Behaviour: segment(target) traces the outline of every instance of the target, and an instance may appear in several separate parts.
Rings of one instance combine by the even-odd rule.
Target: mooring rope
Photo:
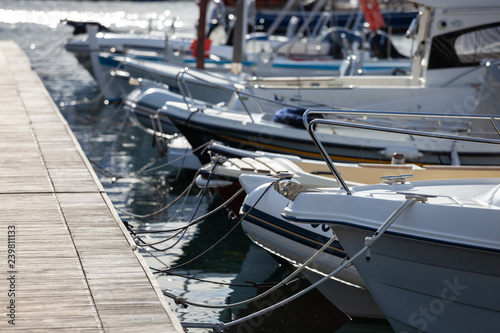
[[[179,200],[190,192],[195,183],[195,179],[193,179],[193,181],[188,185],[184,191],[171,202],[167,205],[153,212],[146,214],[140,215],[142,214],[136,214],[122,210],[122,209],[115,207],[117,211],[126,215],[136,218],[147,218],[152,217],[159,214],[168,209],[178,202]],[[146,233],[145,231],[143,232],[136,232],[139,233]],[[157,232],[161,232],[163,231],[159,231]]]
[[[236,192],[233,196],[223,203],[211,211],[193,220],[188,224],[185,226],[178,228],[170,230],[168,231],[173,231],[182,230],[186,229],[194,225],[199,223],[224,208],[226,208],[227,204],[233,201],[238,195],[244,191],[244,189],[240,189],[240,190]],[[138,246],[143,247],[150,247],[154,249],[153,247],[148,244],[138,244]],[[176,268],[181,266],[177,266],[176,267],[168,268],[170,269],[168,270]],[[156,251],[164,251],[164,249],[159,249]],[[164,266],[168,267],[168,264]],[[183,265],[187,263],[183,263],[182,265]],[[203,251],[206,252],[208,251]]]
[[[204,149],[213,144],[213,139],[193,149],[189,149],[186,153],[174,159],[160,165],[153,167],[153,165],[167,153],[163,150],[160,151],[150,160],[143,166],[137,170],[127,173],[129,174],[120,175],[120,172],[107,170],[98,165],[98,163],[93,159],[89,160],[94,166],[97,172],[106,177],[113,178],[113,183],[120,179],[130,177],[136,177],[141,175],[147,172],[155,171],[162,168],[167,167],[177,162],[186,158],[187,156],[195,154],[201,150],[200,154],[204,154],[203,148]],[[123,132],[124,125],[127,121],[125,120],[124,121],[121,126],[119,133]],[[173,140],[178,136],[172,135],[169,139],[169,141]],[[130,113],[128,110],[125,119],[130,118]],[[123,104],[120,104],[120,108],[116,108],[118,109],[123,108]],[[105,157],[101,157],[100,160],[101,160]]]
[[[155,163],[162,157],[165,155],[160,152],[158,153],[146,164],[147,168],[144,166],[137,170],[129,173],[125,175],[119,175],[118,176],[119,172],[112,172],[105,169],[101,167],[96,163],[91,160],[91,163],[97,168],[96,171],[109,178],[114,178],[114,182],[120,179],[130,177],[139,176],[147,172],[155,171],[162,168],[167,167],[175,163],[180,160],[185,159],[187,156],[192,155],[201,150],[207,147],[213,143],[213,141],[209,141],[192,150],[190,150],[181,156],[162,164],[154,167],[153,168],[151,162],[153,159]],[[200,154],[204,154],[203,150]]]
[[[217,246],[219,244],[231,234],[241,222],[241,220],[235,224],[226,234],[211,246],[201,253],[188,261],[177,265],[173,267],[169,267],[166,271],[171,271],[169,270],[177,269],[193,262],[201,257]],[[230,199],[231,201],[239,195],[245,189],[241,189]],[[222,208],[226,206],[227,200],[226,203],[220,206]]]
[[[120,175],[120,172],[114,171],[109,171],[101,167],[95,159],[90,159],[90,162],[93,164],[96,171],[109,178],[113,178],[113,182],[116,182],[118,179],[137,176],[143,173],[152,167],[160,158],[164,156],[165,152],[160,151],[143,166],[137,170],[131,172],[125,175]],[[130,113],[127,109],[124,119],[121,124],[117,127],[118,131],[114,133],[118,136],[124,131],[125,125],[128,121],[130,117]],[[115,108],[116,111],[115,114],[124,110],[122,103],[120,106]],[[106,155],[99,157],[99,161],[101,161],[108,156]],[[116,118],[112,115],[111,119],[115,120]]]
[[[205,279],[197,278],[193,276],[189,276],[182,274],[170,272],[160,271],[158,271],[154,268],[149,267],[153,270],[154,270],[153,274],[157,274],[157,273],[175,276],[191,280],[193,280],[219,285],[234,287],[244,287],[253,288],[268,287],[273,286],[277,283],[270,282],[266,283],[258,283],[251,281],[244,280],[249,284],[242,284],[228,283],[216,281],[209,280]]]
[[[147,170],[148,172],[157,170],[158,169],[168,166],[178,161],[186,158],[187,156],[192,155],[196,153],[200,150],[204,149],[213,144],[214,140],[211,140],[195,148],[183,155],[165,163],[155,167]],[[201,153],[200,151],[200,155],[204,154],[203,150]]]
[[[112,178],[114,184],[118,180],[125,178],[131,177],[135,177],[145,172],[161,158],[164,156],[164,152],[159,152],[143,166],[138,170],[129,173],[125,175],[119,175],[119,172],[113,171],[109,171],[101,167],[96,161],[90,160],[94,167],[95,171],[106,177]]]
[[[114,134],[118,137],[122,134],[128,121],[130,114],[128,110],[124,110],[123,106],[121,104],[118,106],[113,108],[113,112],[105,121],[101,118],[95,118],[100,120],[97,126],[96,126],[103,134],[110,130],[111,126],[112,126],[118,130],[113,130],[113,134]],[[100,162],[109,156],[112,150],[108,150],[108,152],[104,155],[99,157],[98,160],[95,157],[89,160],[96,165],[98,161]],[[116,115],[120,115],[124,113],[126,114],[120,124],[116,125],[116,119],[119,117]],[[93,151],[91,151],[89,155],[93,155]],[[114,142],[116,143],[116,139]]]
[[[390,226],[401,214],[404,210],[413,204],[418,201],[423,202],[427,202],[427,197],[420,195],[406,195],[406,199],[377,230],[371,237],[365,237],[365,246],[352,257],[348,260],[341,264],[338,268],[315,283],[296,294],[286,299],[271,306],[239,319],[228,323],[219,322],[215,323],[192,323],[180,322],[184,328],[210,328],[217,333],[222,331],[227,328],[240,324],[246,321],[262,315],[268,312],[287,304],[315,288],[332,277],[343,269],[350,265],[360,256],[367,251],[366,261],[370,261],[369,252],[371,247],[385,232]],[[173,299],[177,302],[185,302],[185,298],[179,297],[177,299]]]
[[[236,229],[233,227],[220,239],[214,244],[200,254],[186,262],[173,267],[169,267],[169,265],[164,262],[146,248],[149,246],[138,245],[146,252],[152,256],[152,258],[156,260],[165,267],[168,269],[162,270],[151,267],[150,268],[156,271],[155,274],[160,273],[170,273],[170,270],[173,270],[188,264],[198,259],[212,249],[217,245],[224,239],[228,237],[230,233]],[[230,198],[216,208],[210,212],[196,219],[191,222],[193,225],[200,222],[210,216],[216,213],[227,206],[227,204],[231,202],[240,194],[245,190],[243,188],[238,191]],[[136,232],[132,230],[128,224],[125,225],[131,234],[135,237]],[[168,230],[166,231],[176,231],[181,230],[190,226],[185,226],[177,228]],[[160,232],[167,232],[164,230],[157,231],[150,231],[151,233]],[[147,231],[143,233],[148,233]]]
[[[158,251],[164,251],[169,249],[176,245],[183,237],[185,233],[190,226],[194,225],[203,219],[198,218],[196,223],[193,223],[194,216],[195,216],[202,202],[207,189],[208,189],[210,180],[215,169],[219,162],[219,159],[214,159],[214,164],[209,175],[206,183],[203,189],[197,204],[195,208],[187,225],[183,227],[178,229],[178,232],[171,236],[162,240],[152,243],[147,243],[143,240],[136,234],[135,238],[144,244],[137,244],[138,246],[145,247],[150,247]],[[159,249],[152,246],[163,243],[173,238],[182,233],[182,234],[176,242],[172,245],[168,247],[163,249]],[[193,185],[196,180],[196,174],[189,188]],[[207,214],[202,215],[207,217]]]
[[[245,305],[256,301],[261,298],[266,296],[282,286],[287,283],[304,269],[308,265],[314,260],[327,248],[337,239],[335,235],[327,242],[312,256],[308,260],[298,267],[295,271],[282,281],[269,290],[265,292],[247,300],[239,302],[229,304],[213,305],[201,303],[191,302],[181,297],[177,296],[163,290],[164,295],[171,298],[175,300],[176,304],[180,304],[184,306],[190,305],[207,308],[222,308],[220,309],[235,307]],[[254,204],[250,207],[240,219],[233,229],[242,222],[264,196],[274,183],[275,182],[271,182],[259,197]]]
[[[162,249],[155,246],[172,239],[182,233],[184,234],[189,227],[199,223],[222,209],[227,207],[227,205],[240,195],[245,190],[241,188],[226,201],[211,211],[193,220],[196,210],[193,212],[191,220],[188,224],[182,227],[166,230],[159,230],[139,232],[134,231],[127,222],[126,226],[136,242],[137,246],[144,248],[150,247],[156,251],[162,252],[172,248],[174,246],[182,239],[183,235],[172,245]],[[228,237],[230,233],[240,224],[238,223],[217,242],[197,256],[190,260],[175,267],[170,267],[155,256],[152,256],[166,267],[169,267],[165,272],[185,265],[194,261],[212,249],[223,240]],[[139,234],[143,234],[173,232],[177,231],[175,234],[164,239],[152,243],[148,243],[139,236]],[[215,157],[214,163],[206,183],[204,189],[208,189],[211,176],[213,174],[218,163],[224,160]],[[200,197],[199,204],[204,197],[204,191]],[[195,182],[196,176],[191,184],[191,185]],[[180,196],[175,199],[178,200]],[[141,245],[137,242],[143,243]],[[151,254],[147,249],[146,251]]]
[[[213,165],[208,177],[205,185],[200,196],[197,204],[191,215],[190,222],[186,228],[182,231],[182,235],[179,237],[175,243],[163,250],[164,251],[172,248],[180,242],[180,241],[184,236],[190,226],[194,225],[195,224],[191,224],[204,198],[205,194],[209,187],[209,184],[216,167],[219,163],[220,159],[217,158],[213,160]],[[175,236],[170,237],[170,240],[171,239],[177,235],[173,235]]]
[[[279,283],[274,286],[270,289],[263,293],[253,297],[247,300],[229,304],[225,304],[215,305],[200,303],[192,302],[182,297],[177,296],[166,291],[162,291],[164,295],[173,299],[174,299],[175,303],[187,307],[187,305],[191,305],[199,307],[207,308],[211,308],[222,309],[236,307],[246,305],[250,303],[254,302],[268,295],[273,292],[287,283],[304,269],[324,251],[329,246],[337,239],[334,235],[330,240],[323,245],[318,251],[305,262],[301,265],[293,272],[283,280]]]

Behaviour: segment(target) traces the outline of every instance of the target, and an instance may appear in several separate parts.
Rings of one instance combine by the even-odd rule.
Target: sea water
[[[123,107],[105,104],[93,78],[64,47],[73,30],[64,20],[95,21],[119,31],[162,33],[173,26],[176,32],[194,36],[199,7],[192,1],[36,1],[2,0],[0,4],[0,39],[12,39],[23,48],[54,101],[68,122],[93,166],[122,219],[136,232],[183,228],[194,217],[202,216],[222,203],[213,193],[200,194],[198,189],[193,189],[190,194],[168,209],[161,210],[176,198],[192,182],[194,173],[169,167],[151,137],[133,125]],[[282,280],[293,268],[277,260],[264,250],[252,243],[239,227],[213,249],[188,264],[183,264],[198,256],[218,242],[237,223],[224,210],[179,233],[141,234],[140,239],[149,244],[171,238],[154,246],[161,252],[147,246],[141,252],[154,272],[170,267],[180,266],[167,274],[155,274],[161,288],[195,303],[224,304],[242,301],[266,290],[271,285]],[[354,321],[345,325],[345,317],[317,291],[313,291],[283,307],[227,330],[229,332],[392,332],[386,321]],[[247,306],[221,310],[190,306],[186,308],[176,305],[171,299],[167,300],[180,321],[204,323],[227,322],[246,316],[311,285],[304,279],[298,279],[271,296]],[[189,329],[190,332],[206,332],[208,329]]]

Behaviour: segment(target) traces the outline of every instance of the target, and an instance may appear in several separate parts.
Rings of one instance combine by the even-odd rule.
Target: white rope
[[[221,309],[235,307],[245,305],[258,300],[270,294],[288,282],[304,269],[335,241],[337,238],[335,234],[331,239],[327,242],[314,254],[305,262],[296,269],[295,271],[282,281],[270,289],[265,292],[247,300],[239,302],[229,304],[213,305],[202,303],[191,302],[170,293],[164,291],[165,295],[175,300],[176,304],[180,304],[184,306],[190,305],[207,308],[219,308]],[[265,194],[274,183],[273,181],[269,185],[253,206],[248,210],[240,220],[244,220],[244,219],[251,211]]]
[[[218,308],[222,309],[227,308],[236,307],[248,304],[256,301],[270,294],[288,282],[293,278],[305,268],[323,252],[331,243],[337,239],[334,235],[328,242],[324,244],[322,248],[318,250],[315,254],[299,267],[290,275],[282,281],[265,292],[247,300],[239,302],[229,304],[217,305],[213,305],[201,303],[197,303],[188,301],[184,298],[182,298],[164,291],[163,293],[167,296],[173,298],[177,304],[184,305],[190,305],[207,308]]]
[[[332,272],[307,288],[296,294],[280,302],[252,314],[229,323],[224,323],[220,322],[211,324],[206,324],[208,328],[212,328],[216,333],[220,332],[226,328],[234,326],[251,319],[262,315],[268,312],[285,305],[301,296],[320,285],[322,283],[326,281],[345,268],[352,264],[356,259],[364,253],[367,252],[377,239],[381,237],[390,226],[401,214],[404,210],[417,201],[426,202],[427,198],[426,196],[414,195],[406,195],[406,199],[379,228],[372,237],[367,237],[369,245],[366,245],[350,259],[346,261],[340,266]],[[183,326],[188,327],[189,323],[181,323]]]

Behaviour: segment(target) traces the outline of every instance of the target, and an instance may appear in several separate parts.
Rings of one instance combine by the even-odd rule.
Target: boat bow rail
[[[337,169],[322,143],[315,129],[316,125],[322,124],[332,126],[353,128],[356,129],[392,133],[404,135],[424,137],[457,141],[500,145],[500,128],[498,122],[500,116],[492,115],[460,115],[438,114],[415,113],[391,112],[370,111],[352,110],[318,110],[310,109],[303,113],[303,122],[312,139],[336,180],[349,196],[352,192]],[[347,116],[352,119],[365,120],[369,117],[398,118],[423,119],[434,119],[438,122],[444,120],[471,120],[488,121],[499,138],[488,138],[468,136],[464,136],[446,133],[420,131],[412,129],[406,129],[341,120],[329,118],[315,118],[311,116],[317,114],[325,116]]]
[[[328,108],[343,109],[337,105],[324,104],[304,99],[298,99],[291,96],[260,88],[250,83],[245,83],[241,81],[226,79],[227,84],[222,84],[216,81],[212,80],[212,78],[220,80],[220,77],[208,72],[200,72],[195,69],[185,68],[176,74],[176,79],[177,85],[185,103],[189,109],[198,110],[203,107],[211,107],[208,104],[194,99],[190,89],[187,77],[201,81],[204,84],[226,91],[233,92],[233,97],[228,101],[222,101],[216,106],[227,106],[228,109],[236,110],[241,107],[248,115],[251,121],[255,123],[255,120],[251,114],[270,114],[268,110],[270,106],[275,106],[274,112],[280,108],[295,108],[299,105],[303,105],[306,107],[324,107]]]

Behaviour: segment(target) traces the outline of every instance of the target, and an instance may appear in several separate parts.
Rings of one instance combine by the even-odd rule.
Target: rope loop
[[[212,327],[214,333],[219,333],[223,331],[224,329],[224,323],[219,321],[220,322],[215,323],[213,327],[213,329]]]

